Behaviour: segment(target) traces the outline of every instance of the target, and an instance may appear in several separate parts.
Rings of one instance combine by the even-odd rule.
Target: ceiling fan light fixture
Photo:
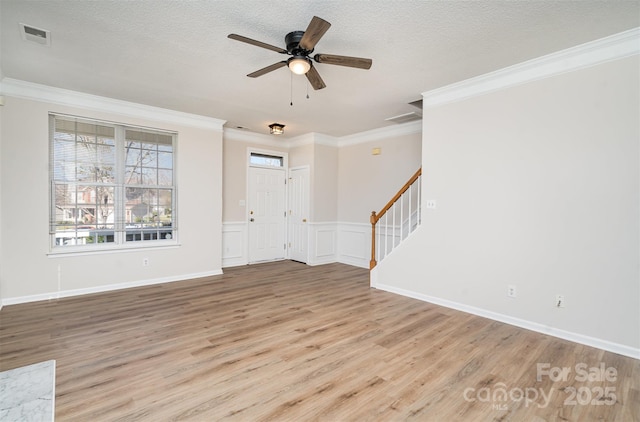
[[[306,74],[310,70],[311,66],[311,62],[309,58],[302,56],[294,56],[288,60],[287,64],[289,68],[294,74],[301,75]]]
[[[275,135],[280,135],[284,133],[284,129],[285,125],[278,123],[273,123],[269,125],[270,130],[270,134]]]

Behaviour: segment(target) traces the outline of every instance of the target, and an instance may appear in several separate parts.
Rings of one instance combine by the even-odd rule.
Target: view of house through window
[[[67,116],[52,115],[50,176],[52,185],[50,230],[54,247],[75,246],[123,245],[129,243],[149,241],[165,241],[174,239],[176,234],[175,215],[175,187],[174,183],[175,153],[174,146],[175,134],[108,123],[91,121]]]

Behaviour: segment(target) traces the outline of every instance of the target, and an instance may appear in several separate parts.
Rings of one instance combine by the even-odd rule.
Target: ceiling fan
[[[317,90],[327,87],[313,64],[313,60],[317,63],[336,65],[365,69],[369,69],[372,64],[372,59],[326,54],[316,54],[311,56],[317,43],[330,27],[330,23],[314,15],[305,31],[295,31],[288,33],[285,37],[286,49],[255,40],[236,34],[229,34],[228,38],[250,44],[284,54],[292,56],[288,59],[268,66],[247,75],[249,77],[256,78],[287,65],[292,72],[300,75],[305,74],[312,87]]]

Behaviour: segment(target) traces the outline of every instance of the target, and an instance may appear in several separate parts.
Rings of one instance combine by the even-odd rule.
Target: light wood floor
[[[640,361],[374,289],[368,287],[368,271],[340,264],[311,267],[289,261],[229,269],[221,276],[36,303],[7,306],[0,311],[0,371],[50,359],[57,360],[56,421],[280,420],[287,421],[321,420],[326,421],[638,421],[640,412]],[[597,368],[601,363],[618,371],[614,381],[579,382],[575,368],[578,363]],[[537,379],[537,364],[570,368],[567,381],[553,382],[547,375]]]

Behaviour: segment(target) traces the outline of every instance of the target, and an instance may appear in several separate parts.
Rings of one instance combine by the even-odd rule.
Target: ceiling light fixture
[[[302,56],[294,56],[288,60],[287,64],[290,70],[297,75],[301,75],[305,74],[310,70],[311,66],[311,62],[309,58]]]
[[[280,135],[284,133],[284,129],[285,125],[278,123],[273,123],[269,125],[270,130],[270,134],[275,135]]]

